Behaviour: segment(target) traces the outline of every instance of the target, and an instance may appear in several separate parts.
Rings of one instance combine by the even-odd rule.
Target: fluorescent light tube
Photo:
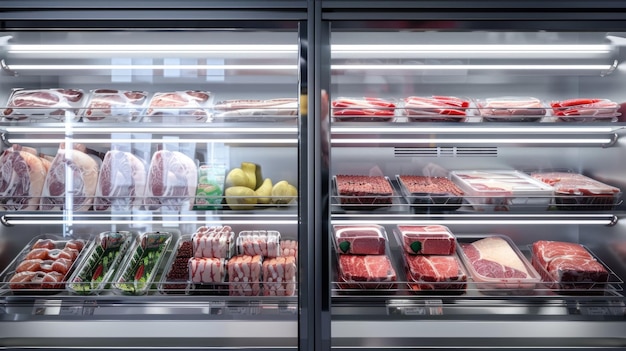
[[[494,64],[474,65],[470,64],[466,65],[435,65],[403,64],[391,64],[387,65],[383,64],[335,64],[331,65],[331,70],[350,70],[354,69],[367,70],[449,70],[447,71],[456,70],[583,70],[608,71],[613,66],[609,64],[597,65],[584,65],[580,64],[566,65],[559,65],[505,64],[500,65]]]
[[[123,139],[101,138],[87,138],[83,139],[79,138],[9,138],[7,141],[12,144],[56,144],[70,141],[73,143],[89,144],[128,143],[137,143],[141,144],[148,143],[155,144],[172,142],[171,140],[163,139]],[[290,138],[286,139],[266,139],[258,138],[252,139],[248,138],[236,139],[229,138],[225,139],[220,138],[216,139],[206,138],[204,139],[178,139],[177,142],[190,143],[209,143],[242,144],[297,144],[299,140]]]
[[[378,126],[374,129],[376,134],[381,134],[420,133],[493,133],[497,134],[504,133],[514,133],[516,134],[523,133],[609,133],[613,132],[619,128],[609,127],[593,127],[585,126],[581,127],[561,126],[553,126],[547,127],[543,126],[527,127],[476,127],[472,125],[466,124],[462,127],[408,127],[402,124],[402,128],[387,128]],[[371,127],[349,127],[333,125],[330,130],[334,133],[343,133],[368,134],[372,132]]]
[[[496,139],[474,139],[452,138],[447,139],[423,138],[408,138],[406,139],[333,139],[331,144],[342,144],[346,145],[355,144],[398,144],[402,143],[411,144],[441,144],[445,143],[478,144],[490,143],[491,144],[515,144],[517,143],[530,144],[610,144],[613,140],[609,138],[587,139],[540,139],[518,138]]]
[[[222,53],[298,53],[298,45],[258,45],[237,44],[229,45],[203,45],[199,44],[177,45],[162,45],[106,44],[78,45],[70,44],[66,45],[62,44],[13,44],[8,47],[9,54],[56,53],[114,53],[112,54],[124,53]]]
[[[228,219],[210,220],[204,220],[200,219],[196,220],[143,220],[139,219],[129,220],[110,219],[86,220],[58,219],[13,219],[7,218],[5,222],[9,225],[95,225],[99,224],[112,225],[129,225],[146,224],[169,225],[194,224],[220,224],[226,222],[230,224],[238,224],[274,225],[293,225],[297,224],[298,220],[232,220]]]
[[[14,71],[37,70],[156,70],[173,69],[196,70],[204,69],[205,70],[291,70],[297,70],[299,65],[226,65],[140,65],[50,65],[42,64],[22,65],[18,64],[14,65],[10,64],[8,68]]]
[[[210,134],[221,134],[225,133],[244,134],[252,133],[255,134],[267,134],[271,135],[282,134],[294,134],[298,132],[298,127],[273,127],[269,128],[247,127],[213,127],[209,122],[203,126],[198,125],[190,127],[132,127],[128,128],[116,127],[84,127],[81,125],[75,125],[68,127],[63,126],[55,127],[37,127],[7,126],[2,128],[9,133],[42,133],[46,134],[53,133],[64,133],[70,130],[75,133],[96,133],[101,134],[124,133],[157,133],[196,134],[200,132]]]
[[[428,52],[447,53],[464,53],[468,52],[473,53],[566,53],[570,54],[577,53],[583,54],[590,53],[609,53],[612,49],[611,45],[603,44],[579,45],[520,45],[486,45],[482,44],[474,45],[441,44],[429,45],[425,44],[401,45],[375,45],[367,44],[363,45],[357,44],[331,44],[331,53],[359,53],[382,52],[396,52],[400,53],[407,52],[424,53]]]

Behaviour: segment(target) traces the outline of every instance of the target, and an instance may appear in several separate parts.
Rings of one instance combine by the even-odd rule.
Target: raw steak
[[[94,201],[94,210],[107,210],[110,208],[114,210],[131,210],[133,206],[141,205],[146,183],[146,166],[139,158],[128,152],[114,150],[110,150],[106,154],[100,170],[96,191],[96,197]]]
[[[81,106],[84,95],[83,90],[73,89],[41,89],[37,90],[16,90],[11,96],[3,113],[7,119],[23,119],[37,115],[44,116],[48,115],[55,116],[59,119],[63,119],[66,111],[76,113]]]
[[[406,225],[398,225],[398,229],[405,252],[411,254],[436,255],[450,255],[454,253],[456,249],[456,241],[454,236],[447,227],[440,225],[420,226],[414,225],[410,226]]]
[[[173,122],[178,120],[191,121],[207,121],[209,115],[205,108],[207,105],[212,94],[205,91],[178,91],[172,92],[155,93],[150,102],[146,114],[153,119],[156,117],[171,116],[172,120],[167,120]]]
[[[197,166],[191,158],[180,152],[176,151],[160,150],[153,155],[150,166],[145,194],[145,204],[148,210],[154,210],[161,207],[171,210],[180,210],[183,204],[188,201],[194,196],[197,184]]]
[[[368,226],[334,226],[335,236],[337,246],[339,253],[348,254],[381,255],[385,254],[386,242],[386,238],[383,234],[382,229],[384,228],[374,225]]]
[[[544,281],[551,282],[557,282],[563,288],[590,288],[594,287],[595,283],[604,283],[608,281],[608,272],[583,246],[576,243],[549,241],[538,241],[532,244],[532,264],[541,274]]]
[[[261,279],[262,257],[259,255],[252,256],[246,255],[232,257],[228,262],[229,291],[229,295],[234,296],[258,296],[261,291],[260,283]]]
[[[389,259],[386,255],[338,255],[339,273],[341,278],[344,282],[339,285],[343,288],[362,289],[387,289],[395,286],[396,277],[396,273]]]
[[[125,91],[110,89],[98,89],[93,91],[89,102],[87,108],[84,113],[84,119],[87,121],[99,121],[103,120],[126,121],[134,120],[141,111],[147,98],[147,93],[142,91]]]
[[[446,256],[438,255],[410,255],[405,253],[404,256],[407,266],[407,272],[411,280],[420,284],[409,284],[413,290],[465,289],[467,278],[466,274],[462,271],[460,263],[455,255]]]
[[[281,257],[268,259],[264,261],[262,266],[263,272],[263,295],[268,296],[295,296],[297,278],[296,277],[297,269],[295,257],[288,256],[286,257]]]
[[[36,152],[29,148],[23,148],[18,145],[14,145],[5,151],[0,156],[0,209],[5,210],[34,210],[38,208],[43,187],[47,171],[46,166],[42,160],[36,156]]]
[[[86,211],[91,207],[96,191],[99,169],[99,165],[93,158],[81,151],[76,149],[72,150],[59,149],[51,165],[43,187],[40,209],[45,210],[61,210],[66,208],[70,204],[66,204],[66,198],[70,199],[72,203],[72,209],[75,211]],[[70,180],[71,184],[66,184],[66,180]]]
[[[208,258],[229,258],[232,256],[234,249],[234,233],[230,226],[203,227],[197,229],[193,236],[192,242],[193,244],[193,256],[197,258],[205,257]]]
[[[524,279],[530,277],[528,272],[524,264],[519,257],[506,240],[498,237],[489,237],[475,241],[471,244],[463,243],[461,246],[473,269],[484,279],[502,279],[504,280],[514,278]]]
[[[224,259],[216,258],[191,258],[189,261],[189,274],[190,280],[194,283],[220,283],[224,281],[226,276],[225,263]]]

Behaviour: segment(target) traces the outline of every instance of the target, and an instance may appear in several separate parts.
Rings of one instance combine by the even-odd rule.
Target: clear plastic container
[[[279,257],[281,252],[280,247],[280,232],[269,230],[253,230],[251,231],[244,231],[240,232],[237,238],[237,251],[239,255],[248,255],[250,256],[259,255],[263,257]]]
[[[223,283],[226,279],[226,260],[222,258],[198,258],[192,257],[189,261],[189,279],[192,284],[216,284]]]
[[[144,113],[143,122],[161,122],[179,124],[177,123],[211,122],[211,115],[209,111],[211,107],[213,99],[213,94],[207,91],[185,90],[187,91],[158,92],[153,95]]]
[[[74,121],[78,120],[79,112],[86,100],[86,95],[82,89],[37,89],[33,90],[19,89],[14,89],[9,97],[3,112],[4,121],[27,121],[32,120],[58,122]]]
[[[418,96],[410,96],[403,100],[402,109],[409,122],[465,122],[468,116],[472,116],[474,108],[469,106],[473,105],[469,98],[461,98],[449,96],[432,96],[428,97]]]
[[[16,294],[55,294],[64,290],[68,279],[81,260],[85,251],[89,251],[91,243],[82,239],[66,238],[57,235],[43,234],[32,239],[6,268],[0,275],[1,291]]]
[[[485,293],[506,294],[532,294],[541,280],[540,276],[512,241],[504,235],[464,236],[456,236],[460,247],[457,251],[477,288]]]
[[[380,255],[385,254],[388,238],[384,227],[377,225],[333,225],[334,235],[334,243],[336,251],[341,254],[370,255]]]
[[[397,288],[397,274],[389,255],[355,255],[337,254],[337,263],[338,279],[337,284],[341,290],[388,290]]]
[[[81,112],[82,122],[134,122],[139,121],[143,110],[147,101],[148,93],[144,91],[132,91],[112,89],[97,89],[91,91],[88,102],[85,108]]]
[[[157,275],[162,262],[167,253],[169,246],[173,239],[173,234],[166,232],[149,232],[137,237],[132,247],[129,249],[127,257],[115,278],[113,286],[118,293],[133,295],[146,295],[151,289],[152,284]]]
[[[235,242],[234,233],[230,226],[220,226],[206,227],[204,226],[197,229],[195,233],[192,235],[193,253],[193,257],[198,258],[220,258],[229,259],[234,253]]]
[[[297,98],[277,98],[262,100],[257,99],[237,100],[226,100],[215,103],[213,107],[215,121],[232,122],[268,122],[291,121],[295,120],[298,115],[299,107]]]
[[[505,97],[497,97],[480,100],[476,102],[480,115],[484,121],[495,122],[537,122],[547,115],[547,108],[545,103],[538,99],[533,97],[528,97],[509,96]]]
[[[397,197],[394,192],[393,187],[388,177],[378,176],[348,175],[337,175],[333,177],[336,194],[342,208],[350,210],[373,210],[378,208],[391,206],[395,197]]]
[[[394,229],[394,234],[397,240],[402,246],[405,253],[415,255],[453,255],[456,251],[456,238],[447,226],[439,225],[397,225]]]
[[[234,296],[258,296],[261,292],[261,284],[262,266],[263,258],[259,255],[240,255],[232,258],[227,262],[228,274],[228,283],[229,295]]]
[[[158,291],[163,294],[184,294],[188,293],[191,287],[189,279],[190,275],[189,265],[189,261],[193,256],[192,234],[190,234],[180,236],[175,245],[173,251],[165,265],[164,270],[158,285]]]
[[[98,294],[106,289],[115,275],[120,264],[124,260],[126,252],[133,242],[134,234],[126,231],[119,231],[117,232],[104,232],[97,235],[91,248],[87,251],[82,261],[79,266],[68,280],[67,289],[73,293],[83,295],[89,295]]]
[[[618,112],[620,105],[608,99],[592,98],[577,98],[558,101],[553,101],[549,104],[552,108],[552,115],[559,122],[616,122],[621,113]]]
[[[404,252],[402,256],[407,278],[408,285],[411,292],[433,292],[464,293],[467,287],[468,275],[462,263],[457,254],[447,255],[414,255]]]
[[[134,207],[139,209],[143,202],[143,194],[145,193],[147,172],[146,165],[143,160],[129,152],[118,150],[109,150],[105,155],[103,162],[100,168],[95,194],[93,209],[97,211],[104,211],[108,210],[117,211],[132,211]]]
[[[557,209],[574,211],[595,210],[613,210],[621,198],[622,194],[620,189],[603,183],[578,173],[568,172],[532,172],[531,177],[551,186],[554,188],[554,196]]]
[[[154,210],[163,209],[171,211],[180,211],[184,209],[191,209],[197,186],[197,167],[194,160],[182,152],[166,150],[159,150],[153,154],[148,171],[148,175],[146,183],[144,203],[147,210]],[[159,191],[157,194],[155,190]]]
[[[340,97],[331,102],[331,108],[332,116],[335,121],[344,122],[390,122],[395,121],[397,104],[395,101],[385,99],[368,97]]]
[[[262,266],[262,287],[264,296],[295,296],[297,287],[297,267],[296,258],[292,256],[284,256],[282,257],[272,258],[264,260]]]
[[[396,179],[400,187],[400,192],[410,205],[415,212],[439,212],[454,211],[460,208],[463,202],[463,196],[464,192],[455,185],[450,179],[443,177],[420,176],[406,175],[396,175]]]
[[[478,211],[528,211],[547,210],[552,200],[553,192],[552,187],[531,177],[524,173],[518,171],[500,170],[487,170],[483,171],[469,170],[467,171],[451,171],[451,179],[466,194],[465,199]]]

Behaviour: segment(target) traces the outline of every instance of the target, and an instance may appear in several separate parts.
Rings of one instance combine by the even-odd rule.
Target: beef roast
[[[197,168],[195,163],[189,156],[177,151],[161,150],[154,153],[151,162],[149,170],[145,193],[145,204],[147,209],[154,210],[162,207],[169,210],[180,210],[184,203],[190,200],[195,194],[197,183]]]
[[[142,197],[145,193],[146,177],[146,167],[143,161],[138,158],[131,153],[117,150],[112,150],[106,153],[99,175],[94,206],[94,210],[106,210],[110,208],[114,210],[129,210],[134,206],[142,205]]]
[[[72,204],[71,208],[75,211],[87,211],[92,205],[97,186],[99,167],[98,162],[90,156],[83,152],[75,149],[70,150],[60,149],[52,162],[48,173],[46,177],[42,193],[41,206],[41,210],[61,210],[67,208],[66,199],[71,200]],[[66,181],[71,182],[66,185]]]
[[[23,148],[18,145],[14,145],[5,151],[0,156],[0,209],[7,210],[34,210],[38,208],[47,170],[46,166],[33,149],[27,148]]]

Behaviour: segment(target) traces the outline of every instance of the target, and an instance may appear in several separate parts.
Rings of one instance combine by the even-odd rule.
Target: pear
[[[270,178],[266,178],[263,182],[261,186],[255,191],[255,193],[257,197],[257,203],[260,204],[269,204],[271,201],[271,195],[273,186]]]
[[[257,164],[249,162],[241,162],[241,169],[245,172],[249,179],[248,187],[249,187],[253,190],[262,185],[263,179],[261,170],[261,166]]]
[[[248,184],[248,178],[242,169],[238,168],[233,168],[228,174],[225,181],[225,187],[247,186]]]
[[[297,191],[296,187],[288,183],[288,182],[284,180],[275,184],[272,190],[272,203],[280,205],[284,204],[288,204],[295,200],[295,198],[297,195]]]
[[[257,202],[254,190],[244,186],[235,186],[233,187],[229,187],[225,189],[225,196],[226,202],[232,210],[249,210],[253,209]]]

